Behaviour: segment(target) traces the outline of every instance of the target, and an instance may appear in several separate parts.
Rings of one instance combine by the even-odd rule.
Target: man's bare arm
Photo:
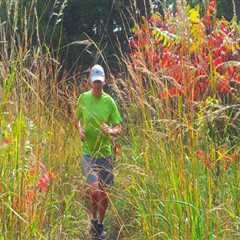
[[[101,128],[104,133],[111,136],[115,137],[121,134],[122,130],[122,126],[123,125],[119,124],[114,127],[111,127],[105,123],[103,124],[102,124]]]
[[[80,120],[78,120],[75,116],[74,120],[74,124],[78,131],[79,131],[80,139],[83,141],[85,138],[85,131],[82,126]]]
[[[80,121],[78,121],[78,128],[80,136],[80,138],[83,142],[85,138],[85,131],[82,127]]]

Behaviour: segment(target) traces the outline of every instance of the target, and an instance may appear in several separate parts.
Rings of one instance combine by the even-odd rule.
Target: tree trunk
[[[232,0],[218,0],[217,3],[217,16],[220,17],[224,16],[227,20],[231,20],[233,16],[233,4]],[[237,2],[238,2],[238,0],[234,1]]]
[[[240,21],[240,1],[238,0],[234,0],[235,5],[235,9],[238,21]]]
[[[137,4],[137,9],[138,7],[140,17],[145,16],[143,17],[147,17],[151,15],[152,11],[152,1],[150,0],[136,0]]]

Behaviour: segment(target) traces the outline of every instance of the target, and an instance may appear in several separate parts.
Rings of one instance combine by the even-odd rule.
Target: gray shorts
[[[92,184],[100,180],[103,185],[108,186],[112,186],[114,178],[113,171],[112,157],[102,158],[92,158],[92,157],[88,155],[84,155],[83,158],[83,171],[86,178],[88,184]]]

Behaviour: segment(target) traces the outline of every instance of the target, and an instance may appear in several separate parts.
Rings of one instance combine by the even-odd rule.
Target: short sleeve
[[[122,120],[120,113],[116,104],[114,100],[112,99],[111,98],[112,111],[110,117],[110,123],[114,126],[119,124],[123,121]]]
[[[82,116],[83,110],[82,112],[83,106],[83,95],[81,94],[78,99],[77,104],[76,115],[78,120],[82,120],[83,114]]]

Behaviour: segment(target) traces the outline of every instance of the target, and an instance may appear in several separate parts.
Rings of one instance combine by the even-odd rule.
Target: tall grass
[[[6,239],[73,239],[79,237],[83,239],[86,225],[84,208],[82,199],[84,190],[81,177],[79,156],[80,154],[79,141],[73,128],[72,120],[68,113],[71,108],[71,104],[75,102],[68,97],[67,77],[60,72],[62,67],[58,61],[58,56],[45,46],[39,35],[38,22],[38,17],[35,7],[36,1],[29,2],[29,8],[23,9],[21,17],[18,14],[22,7],[20,1],[2,1],[0,8],[7,11],[6,22],[1,22],[1,56],[0,69],[1,79],[0,126],[1,192],[0,204],[1,214],[1,238]],[[20,28],[21,32],[17,32],[16,25]],[[41,187],[41,179],[46,186]]]
[[[106,219],[106,228],[110,239],[146,240],[151,239],[239,239],[239,162],[239,141],[234,141],[234,145],[226,145],[227,139],[209,137],[209,128],[214,127],[216,116],[226,117],[225,112],[226,106],[222,106],[216,99],[195,103],[195,107],[189,107],[184,99],[180,97],[175,100],[162,101],[159,97],[159,83],[162,75],[153,73],[141,58],[141,69],[135,71],[130,61],[125,59],[127,70],[125,79],[114,79],[113,86],[118,95],[124,119],[125,132],[121,139],[122,150],[115,163],[116,180],[114,188],[109,193],[111,208]],[[73,127],[76,99],[81,89],[75,80],[70,85],[66,74],[62,74],[62,68],[56,55],[44,45],[38,33],[38,17],[35,10],[33,16],[26,10],[22,23],[22,34],[17,33],[15,24],[18,18],[19,1],[2,1],[0,5],[8,10],[8,22],[0,24],[0,46],[1,50],[0,69],[0,159],[1,163],[0,202],[0,219],[1,239],[87,239],[87,229],[88,221],[85,211],[84,195],[85,191],[84,180],[81,171],[81,145],[77,131]],[[34,43],[30,29],[34,29],[38,41]],[[194,79],[183,66],[184,74],[190,79]],[[206,155],[197,156],[199,149],[204,150]],[[240,108],[236,104],[228,108]],[[34,6],[34,1],[28,6]],[[233,152],[237,156],[230,156]]]
[[[129,209],[132,209],[126,221],[133,223],[129,226],[131,233],[126,239],[239,239],[238,229],[239,225],[238,188],[239,178],[236,174],[239,168],[239,137],[233,132],[227,134],[227,129],[231,128],[232,120],[228,110],[233,109],[232,113],[239,113],[238,94],[231,100],[224,100],[219,97],[215,85],[218,80],[213,68],[209,75],[212,90],[209,92],[211,97],[189,103],[187,95],[159,100],[159,94],[166,88],[165,81],[169,77],[165,75],[164,69],[155,70],[147,60],[147,55],[154,47],[145,45],[142,51],[136,48],[137,54],[125,62],[129,77],[127,81],[115,80],[116,88],[123,101],[124,111],[126,115],[128,133],[123,145],[123,153],[119,170],[123,179],[119,180],[125,187],[122,194],[129,195],[127,210],[123,218],[126,219]],[[179,34],[186,34],[186,11],[183,7],[182,15],[174,20]],[[184,64],[174,71],[180,71],[186,77],[186,82],[193,83],[195,77]],[[198,154],[200,149],[204,149],[205,153]],[[184,53],[183,58],[192,58]],[[144,38],[149,39],[148,30]],[[140,33],[144,32],[144,24]],[[130,179],[126,181],[126,175]],[[120,214],[124,214],[122,209]]]

